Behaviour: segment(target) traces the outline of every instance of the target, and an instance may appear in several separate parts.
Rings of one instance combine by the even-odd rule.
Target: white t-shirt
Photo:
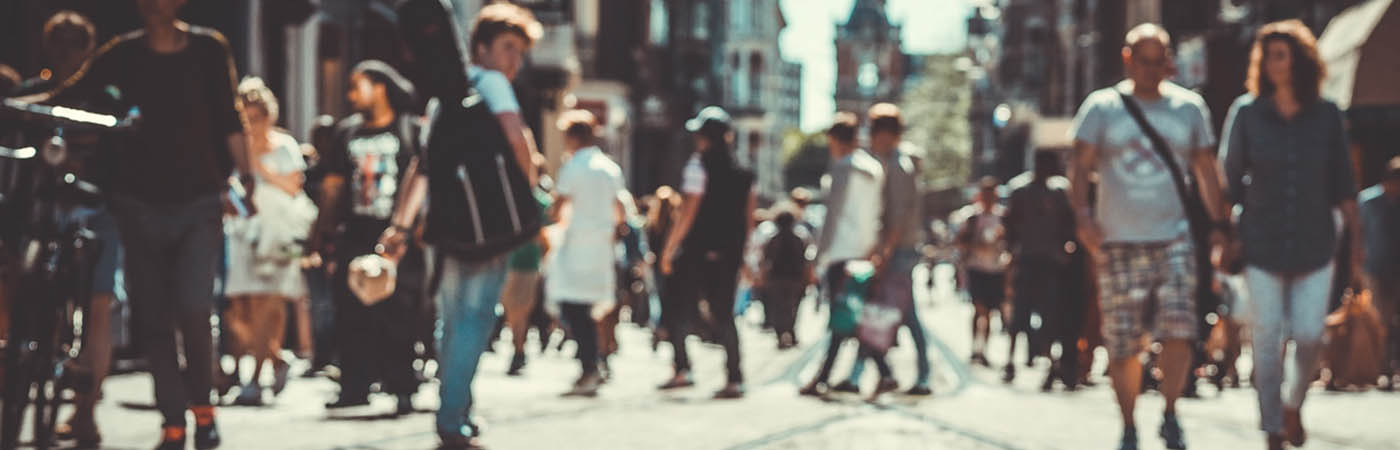
[[[707,181],[707,175],[703,166],[700,160],[699,152],[692,154],[683,170],[681,190],[682,194],[699,195],[704,195]]]
[[[611,301],[615,298],[615,237],[616,233],[615,208],[619,195],[626,189],[620,168],[596,146],[578,150],[561,168],[556,193],[569,200],[571,213],[561,240],[554,250],[545,284],[549,302],[585,303],[593,304]]]
[[[496,114],[512,112],[518,113],[521,109],[510,82],[502,73],[473,65],[468,67],[468,77],[491,111]]]

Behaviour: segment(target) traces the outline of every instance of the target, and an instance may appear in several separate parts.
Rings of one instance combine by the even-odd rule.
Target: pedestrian
[[[318,220],[317,231],[339,230],[333,243],[319,236],[312,241],[333,246],[331,285],[334,308],[334,333],[340,372],[338,397],[324,406],[332,410],[369,405],[370,386],[376,381],[381,382],[381,391],[397,397],[396,414],[407,414],[413,412],[412,397],[419,385],[413,366],[417,303],[401,285],[388,299],[369,305],[352,292],[348,283],[351,261],[360,256],[374,253],[380,234],[387,226],[400,196],[399,190],[412,158],[419,152],[420,119],[409,110],[414,86],[388,64],[375,60],[366,60],[354,66],[350,73],[346,99],[356,112],[337,123],[335,137],[323,156],[324,171],[321,188],[323,209]]]
[[[1400,156],[1389,160],[1386,174],[1381,182],[1361,192],[1359,209],[1362,221],[1362,236],[1365,240],[1365,270],[1377,306],[1386,327],[1389,331],[1386,335],[1388,340],[1381,367],[1385,382],[1382,387],[1388,390],[1394,390],[1400,379],[1396,371],[1400,369]]]
[[[255,369],[235,400],[236,405],[259,406],[263,404],[260,376],[264,362],[271,361],[274,376],[273,395],[279,395],[286,386],[290,366],[281,355],[289,301],[307,296],[306,282],[301,270],[300,258],[303,252],[298,243],[304,241],[316,216],[316,209],[303,190],[305,162],[296,139],[274,128],[278,112],[278,103],[272,92],[259,78],[249,77],[239,84],[237,93],[247,121],[249,156],[253,158],[254,178],[257,184],[252,201],[260,214],[247,218],[232,216],[225,221],[228,269],[224,284],[224,294],[231,303],[224,316],[228,330],[235,340],[235,357],[246,355],[253,357]]]
[[[114,313],[124,308],[125,296],[116,293],[124,290],[119,273],[123,253],[117,227],[108,207],[84,207],[73,208],[67,220],[83,223],[96,234],[101,245],[96,265],[91,272],[91,296],[83,314],[83,342],[74,373],[91,381],[75,384],[74,410],[70,418],[55,428],[59,437],[77,441],[80,447],[96,448],[102,441],[95,419],[95,408],[101,396],[101,387],[111,365],[113,326],[120,330],[123,325],[120,320],[113,322]],[[20,96],[50,91],[77,72],[96,49],[96,29],[89,19],[75,11],[65,10],[54,14],[44,25],[42,44],[45,67],[38,76],[21,82],[12,92],[0,87],[0,91]],[[81,180],[102,181],[110,157],[100,152],[87,153],[71,152],[67,164]],[[90,111],[113,112],[116,102],[109,94],[84,93],[84,95],[66,95],[58,103]],[[93,145],[99,140],[94,136],[69,131],[64,137],[70,147]]]
[[[885,184],[882,191],[881,239],[872,259],[880,261],[879,287],[876,294],[886,298],[884,304],[896,306],[902,313],[901,325],[909,330],[915,349],[916,379],[907,394],[916,396],[931,395],[931,368],[925,331],[914,302],[913,271],[922,259],[921,247],[924,241],[923,209],[922,160],[914,148],[904,143],[902,139],[905,123],[899,108],[895,104],[881,103],[871,107],[867,115],[872,155],[881,160],[885,176]],[[864,359],[857,359],[844,385],[858,386],[864,367]]]
[[[733,313],[736,300],[737,284],[747,238],[755,227],[752,220],[757,201],[753,173],[738,166],[733,154],[733,130],[728,112],[716,106],[703,108],[685,127],[693,136],[695,151],[684,169],[682,191],[684,198],[678,219],[667,238],[661,259],[662,273],[668,275],[667,295],[671,298],[665,308],[676,314],[662,313],[670,319],[667,327],[674,354],[674,376],[659,388],[664,390],[693,386],[685,339],[692,318],[696,316],[701,298],[708,302],[717,341],[725,348],[727,380],[725,387],[714,395],[718,399],[734,399],[744,396],[739,340]]]
[[[1193,174],[1208,218],[1199,218],[1220,229],[1225,215],[1220,193],[1220,179],[1212,148],[1214,141],[1207,108],[1199,95],[1164,79],[1173,71],[1168,33],[1156,24],[1141,24],[1128,32],[1122,56],[1128,79],[1090,94],[1081,107],[1070,131],[1076,144],[1070,171],[1071,204],[1075,207],[1079,241],[1096,258],[1105,338],[1111,361],[1109,366],[1124,425],[1120,449],[1137,449],[1138,441],[1134,417],[1135,403],[1142,381],[1141,356],[1149,335],[1162,343],[1159,364],[1163,374],[1161,391],[1166,401],[1159,434],[1169,449],[1186,449],[1186,441],[1175,410],[1191,361],[1191,346],[1198,337],[1196,306],[1197,281],[1196,258],[1184,181],[1177,181],[1185,171]],[[1092,173],[1098,175],[1096,205],[1089,205]],[[1217,228],[1212,243],[1224,240]],[[1134,118],[1138,109],[1143,119]]]
[[[978,183],[978,190],[973,203],[957,211],[951,218],[953,222],[960,224],[955,239],[960,252],[966,286],[974,307],[971,363],[991,367],[985,353],[990,334],[992,313],[997,312],[1001,317],[1003,331],[1010,331],[1010,315],[1005,307],[1006,289],[1006,272],[1009,256],[1005,247],[1004,207],[1000,205],[998,191],[999,181],[992,177],[985,177]],[[1005,377],[1014,376],[1014,363],[1008,358]]]
[[[1320,97],[1320,84],[1326,73],[1312,33],[1300,20],[1289,20],[1268,24],[1259,30],[1252,51],[1246,87],[1251,91],[1236,100],[1229,114],[1220,153],[1231,204],[1241,206],[1238,240],[1242,243],[1245,282],[1253,307],[1254,384],[1259,396],[1261,423],[1270,449],[1283,449],[1285,441],[1298,448],[1307,440],[1299,411],[1319,364],[1323,343],[1324,320],[1337,264],[1333,259],[1340,245],[1351,245],[1351,273],[1362,274],[1360,238],[1340,243],[1334,209],[1339,209],[1351,237],[1360,237],[1354,174],[1343,114],[1335,104]],[[1285,380],[1284,360],[1286,340],[1294,342],[1294,376]]]
[[[561,318],[569,327],[578,343],[577,355],[582,370],[579,378],[567,395],[576,396],[594,396],[603,380],[599,370],[599,321],[616,306],[615,251],[618,227],[628,215],[619,196],[628,195],[620,167],[598,147],[602,128],[594,115],[584,110],[570,110],[561,115],[557,127],[563,134],[568,161],[560,168],[556,192],[559,214],[558,225],[562,239],[553,250],[546,289],[547,301],[558,308]]]
[[[843,294],[848,264],[858,261],[866,261],[876,251],[880,238],[880,221],[882,213],[882,194],[885,183],[884,169],[879,159],[857,146],[856,137],[860,124],[857,115],[847,112],[839,112],[826,134],[829,151],[833,161],[828,175],[830,180],[826,195],[827,211],[817,246],[816,269],[823,271],[826,296],[834,314]],[[799,391],[801,395],[815,396],[823,394],[836,358],[843,344],[855,337],[854,330],[834,330],[821,368],[814,378]],[[875,358],[881,378],[877,391],[892,391],[891,385],[897,386],[892,376],[892,371],[883,358]],[[867,348],[861,347],[857,359],[872,357]]]
[[[432,252],[438,313],[438,345],[440,406],[434,425],[444,449],[481,448],[482,426],[472,414],[474,403],[471,386],[494,322],[507,270],[508,252],[538,236],[540,217],[530,201],[537,177],[531,160],[536,151],[531,131],[525,124],[511,82],[519,74],[526,51],[542,36],[543,28],[530,11],[509,3],[490,4],[479,11],[467,40],[458,30],[450,4],[437,0],[410,0],[399,5],[400,28],[419,79],[417,86],[433,103],[426,148],[380,241],[390,258],[401,255],[427,200],[437,206],[426,209],[423,235]],[[479,154],[496,156],[494,168],[468,167],[461,151],[464,139],[475,139]],[[479,244],[489,238],[500,244],[488,247],[467,245],[465,221],[452,221],[468,214]],[[464,187],[502,186],[492,197],[464,198]],[[496,208],[486,216],[476,201],[488,202]],[[469,88],[478,95],[468,97]]]
[[[1046,349],[1058,341],[1061,351],[1042,385],[1042,391],[1049,391],[1058,377],[1069,391],[1075,390],[1078,383],[1078,339],[1081,330],[1083,303],[1071,295],[1072,285],[1071,259],[1076,250],[1074,213],[1067,194],[1068,180],[1057,175],[1060,169],[1060,155],[1049,151],[1037,151],[1034,157],[1033,178],[1027,183],[1014,189],[1009,199],[1005,219],[1007,245],[1012,255],[1013,330],[1030,332],[1032,310],[1041,317],[1041,334],[1046,340]],[[1016,342],[1013,338],[1008,353],[1008,360],[1014,357]]]
[[[125,253],[124,270],[136,325],[154,381],[156,404],[163,417],[160,449],[182,449],[186,441],[186,410],[195,413],[195,448],[210,449],[220,444],[210,396],[214,367],[211,316],[213,304],[214,276],[222,249],[221,202],[234,166],[246,177],[250,175],[242,117],[234,95],[235,73],[227,41],[217,32],[181,22],[176,15],[186,0],[141,0],[136,3],[145,28],[122,35],[104,45],[87,65],[53,91],[20,100],[42,103],[66,92],[89,93],[117,87],[126,102],[139,108],[144,121],[124,155],[114,161],[109,187],[110,201],[122,238]],[[181,356],[189,370],[180,369]]]
[[[797,226],[796,217],[791,211],[781,211],[773,221],[777,231],[763,247],[758,277],[762,280],[765,317],[771,324],[777,336],[779,351],[795,347],[798,343],[795,328],[797,309],[807,290],[812,269],[808,253],[811,239],[806,230]]]
[[[661,319],[653,332],[652,347],[654,352],[659,346],[660,342],[668,341],[670,330],[665,328],[669,321],[666,305],[672,305],[667,289],[669,276],[661,271],[661,255],[664,250],[670,231],[678,220],[683,202],[682,196],[670,186],[659,186],[647,202],[646,234],[648,247],[652,254],[650,258],[659,309],[656,315]]]
[[[538,297],[541,279],[540,263],[548,248],[546,234],[542,232],[539,236],[512,252],[507,263],[509,270],[505,279],[501,301],[505,314],[505,325],[511,329],[513,352],[507,375],[518,376],[527,363],[524,346],[528,336],[529,319],[540,299]],[[534,190],[536,206],[543,215],[553,207],[553,198],[537,183]],[[544,167],[544,156],[536,153],[531,160],[537,171]],[[540,339],[548,341],[549,336],[541,334]]]

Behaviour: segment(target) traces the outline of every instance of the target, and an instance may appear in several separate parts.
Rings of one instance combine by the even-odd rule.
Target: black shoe
[[[1003,374],[1002,381],[1007,384],[1011,384],[1014,380],[1016,371],[1015,367],[1013,363],[1008,363],[1003,370]]]
[[[519,376],[526,363],[526,358],[524,354],[518,351],[513,357],[507,372],[507,376]]]
[[[1052,371],[1046,378],[1041,386],[1041,391],[1047,393],[1052,392],[1054,385],[1055,377]]]
[[[440,443],[438,450],[468,450],[485,449],[478,438],[473,436],[465,436],[458,434],[439,433]]]
[[[824,389],[827,388],[826,383],[814,380],[798,391],[800,396],[819,397],[824,394]]]
[[[1123,433],[1120,443],[1119,450],[1138,450],[1138,442],[1137,433],[1135,428],[1126,428]]]
[[[737,382],[730,382],[722,389],[714,394],[714,399],[741,399],[745,394],[745,390],[742,384]]]
[[[831,388],[832,391],[835,392],[851,394],[859,394],[860,390],[858,386],[848,380],[846,380]]]
[[[325,404],[325,408],[329,410],[340,409],[355,407],[366,406],[370,404],[370,402],[367,397],[346,398],[342,396],[333,402]]]
[[[694,382],[690,377],[688,373],[678,373],[664,384],[658,387],[658,390],[671,390],[690,387],[694,386]]]
[[[397,397],[397,403],[395,413],[396,416],[412,415],[415,411],[413,404],[411,394],[399,394]]]
[[[882,394],[898,390],[899,386],[897,381],[892,378],[882,378],[878,383],[872,397],[877,397]]]
[[[178,426],[166,426],[162,427],[162,437],[160,442],[155,448],[155,450],[184,450],[186,439],[184,425]]]
[[[1187,447],[1183,432],[1177,419],[1174,415],[1164,416],[1159,433],[1160,437],[1164,440],[1164,444],[1168,450],[1185,450]]]
[[[917,384],[909,389],[906,393],[906,395],[913,396],[928,396],[932,395],[932,391],[930,387],[926,384]]]
[[[194,435],[195,447],[198,450],[207,450],[214,449],[220,446],[221,442],[221,437],[214,422],[210,422],[208,425],[196,426]]]

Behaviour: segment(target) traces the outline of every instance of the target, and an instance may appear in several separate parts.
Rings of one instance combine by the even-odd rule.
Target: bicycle
[[[19,148],[0,147],[0,227],[0,268],[14,283],[9,293],[11,326],[5,341],[3,406],[0,410],[0,450],[16,449],[27,412],[32,420],[32,447],[49,448],[54,442],[59,409],[68,390],[85,387],[70,366],[82,346],[82,332],[77,325],[77,314],[91,298],[91,274],[103,244],[85,222],[68,220],[68,213],[79,207],[92,207],[102,204],[100,189],[65,169],[71,151],[62,136],[68,131],[119,132],[134,127],[138,114],[121,121],[109,116],[69,108],[31,105],[5,100],[0,112],[52,132],[52,137],[35,146]]]

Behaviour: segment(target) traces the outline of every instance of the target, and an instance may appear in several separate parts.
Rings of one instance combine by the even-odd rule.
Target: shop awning
[[[1400,15],[1400,5],[1392,0],[1370,0],[1343,11],[1331,21],[1318,41],[1319,53],[1327,65],[1329,75],[1323,84],[1322,94],[1344,109],[1359,106],[1400,105],[1400,85],[1394,77],[1400,76]]]

